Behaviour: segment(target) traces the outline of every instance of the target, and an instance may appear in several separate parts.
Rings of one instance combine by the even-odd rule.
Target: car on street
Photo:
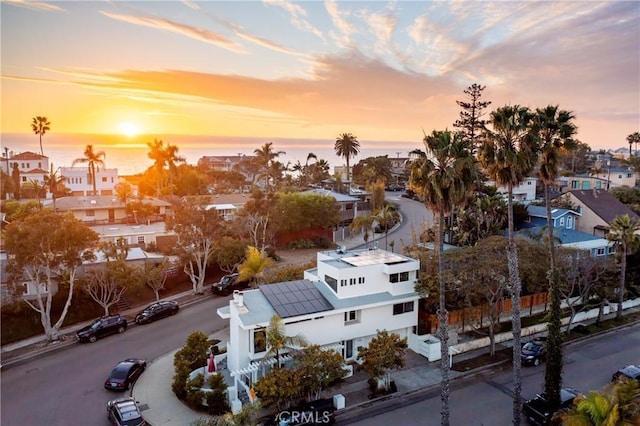
[[[107,417],[115,426],[144,426],[147,424],[142,417],[140,410],[134,398],[130,397],[125,397],[109,401],[107,404]]]
[[[138,324],[147,324],[160,319],[174,315],[180,310],[178,303],[175,301],[159,301],[150,305],[145,308],[135,316],[135,322]]]
[[[395,183],[394,183],[386,186],[385,190],[388,191],[396,192],[397,191],[403,191],[405,190],[405,186],[401,184]]]
[[[140,376],[145,371],[147,363],[145,359],[129,358],[118,363],[104,383],[104,388],[112,390],[128,390],[131,386]]]
[[[212,284],[212,293],[222,295],[227,295],[231,294],[235,290],[241,290],[246,289],[249,285],[249,281],[238,281],[239,273],[234,273],[225,275],[221,278],[219,282]]]
[[[615,372],[612,376],[612,382],[618,381],[623,378],[626,378],[639,381],[640,383],[640,365],[628,365]]]
[[[523,364],[530,365],[538,366],[544,360],[546,353],[546,337],[539,337],[524,344],[521,351],[521,360]]]
[[[127,328],[127,319],[121,315],[115,314],[117,315],[109,315],[101,317],[95,320],[89,325],[78,330],[76,334],[77,337],[80,342],[94,342],[100,338],[117,333],[123,333]]]
[[[560,424],[557,415],[564,411],[568,410],[572,405],[575,398],[581,394],[579,391],[571,388],[562,388],[560,392],[560,397],[561,401],[559,409],[555,411],[550,408],[547,399],[544,394],[538,394],[534,397],[524,402],[522,408],[524,414],[529,424],[541,426]]]

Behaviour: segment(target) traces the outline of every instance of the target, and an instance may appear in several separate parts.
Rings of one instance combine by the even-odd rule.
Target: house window
[[[621,178],[622,180],[622,176],[620,173],[618,176],[619,181]]]
[[[627,176],[627,178],[632,178],[633,177],[633,173],[628,173]]]
[[[605,255],[605,248],[597,248],[596,250],[596,254],[597,256],[601,256]]]
[[[93,210],[86,210],[85,213],[86,216],[89,217],[94,217],[95,215],[95,211]]]
[[[578,189],[578,181],[571,181],[571,188],[574,189]]]
[[[144,236],[138,236],[137,238],[138,244],[143,244],[145,243],[145,239]]]
[[[264,352],[266,351],[266,328],[259,328],[254,330],[253,337],[253,354]]]
[[[344,313],[344,321],[345,325],[349,324],[358,323],[360,320],[360,311],[358,310],[352,310],[354,311],[349,311]]]
[[[400,272],[402,273],[398,273],[390,274],[390,281],[391,283],[404,282],[409,280],[409,273],[407,272]]]
[[[363,277],[359,277],[358,279],[358,283],[360,284],[364,284],[365,282],[365,278]]]
[[[337,280],[331,276],[325,275],[324,281],[333,289],[333,291],[337,293]]]
[[[611,254],[615,254],[616,252],[616,250],[614,246],[610,246],[609,248],[608,246],[608,252],[611,256]]]
[[[532,185],[532,182],[531,181],[527,181],[527,185]]]
[[[38,168],[42,169],[42,163],[40,162],[38,162]]]
[[[559,220],[559,224],[560,226],[564,226],[565,223],[564,218],[560,218]]]
[[[342,279],[340,282],[340,286],[342,287],[346,287],[347,285],[347,281],[346,279]]]
[[[412,300],[411,302],[407,302],[393,305],[393,315],[398,315],[406,313],[411,312],[414,310],[414,303]]]
[[[601,189],[602,185],[600,181],[597,181],[595,186],[597,190],[598,189]]]
[[[102,177],[102,182],[105,183],[107,182],[107,177]]]
[[[26,176],[22,176],[21,179],[23,183],[26,182],[27,182],[27,178]]]
[[[349,285],[355,285],[356,283],[356,278],[350,278],[349,281]]]
[[[567,219],[567,229],[573,229],[573,218],[572,216],[568,216]]]

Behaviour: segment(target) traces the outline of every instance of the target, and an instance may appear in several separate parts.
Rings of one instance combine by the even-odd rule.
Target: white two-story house
[[[330,251],[317,253],[317,267],[306,271],[302,280],[263,285],[256,289],[235,293],[228,306],[218,309],[218,316],[229,320],[230,337],[227,347],[227,366],[234,376],[245,374],[253,380],[257,380],[258,365],[267,352],[265,337],[270,319],[275,315],[281,316],[287,335],[303,335],[310,343],[341,351],[345,361],[356,361],[359,348],[366,347],[379,330],[387,330],[408,338],[416,326],[419,295],[414,288],[418,276],[419,261],[396,253],[375,249],[376,250]]]

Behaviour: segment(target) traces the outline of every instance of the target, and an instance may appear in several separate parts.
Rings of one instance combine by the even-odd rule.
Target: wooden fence
[[[484,305],[457,310],[449,312],[449,327],[463,331],[472,324],[475,327],[484,327],[489,325],[490,319],[489,313],[490,309],[489,303]],[[546,311],[548,302],[548,293],[545,292],[521,297],[521,315],[526,316],[531,315],[535,307],[542,307],[542,311]],[[433,334],[437,330],[438,324],[437,314],[429,314],[421,313],[418,319],[423,323],[418,327],[423,331]],[[510,298],[504,298],[496,306],[502,320],[506,315],[510,316],[512,307],[512,303]]]

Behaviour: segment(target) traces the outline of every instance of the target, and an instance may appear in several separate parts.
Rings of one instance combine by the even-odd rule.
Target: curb
[[[2,353],[2,362],[1,366],[2,370],[23,364],[31,360],[35,360],[56,352],[60,351],[78,343],[77,339],[75,336],[75,331],[61,335],[58,341],[49,343],[44,346],[37,349],[12,356],[11,354],[21,350],[17,349],[11,351]],[[197,304],[207,299],[210,295],[205,293],[202,297],[192,298],[179,306],[182,308]],[[127,327],[134,327],[138,326],[132,318],[127,321]],[[40,343],[34,343],[35,346]]]

